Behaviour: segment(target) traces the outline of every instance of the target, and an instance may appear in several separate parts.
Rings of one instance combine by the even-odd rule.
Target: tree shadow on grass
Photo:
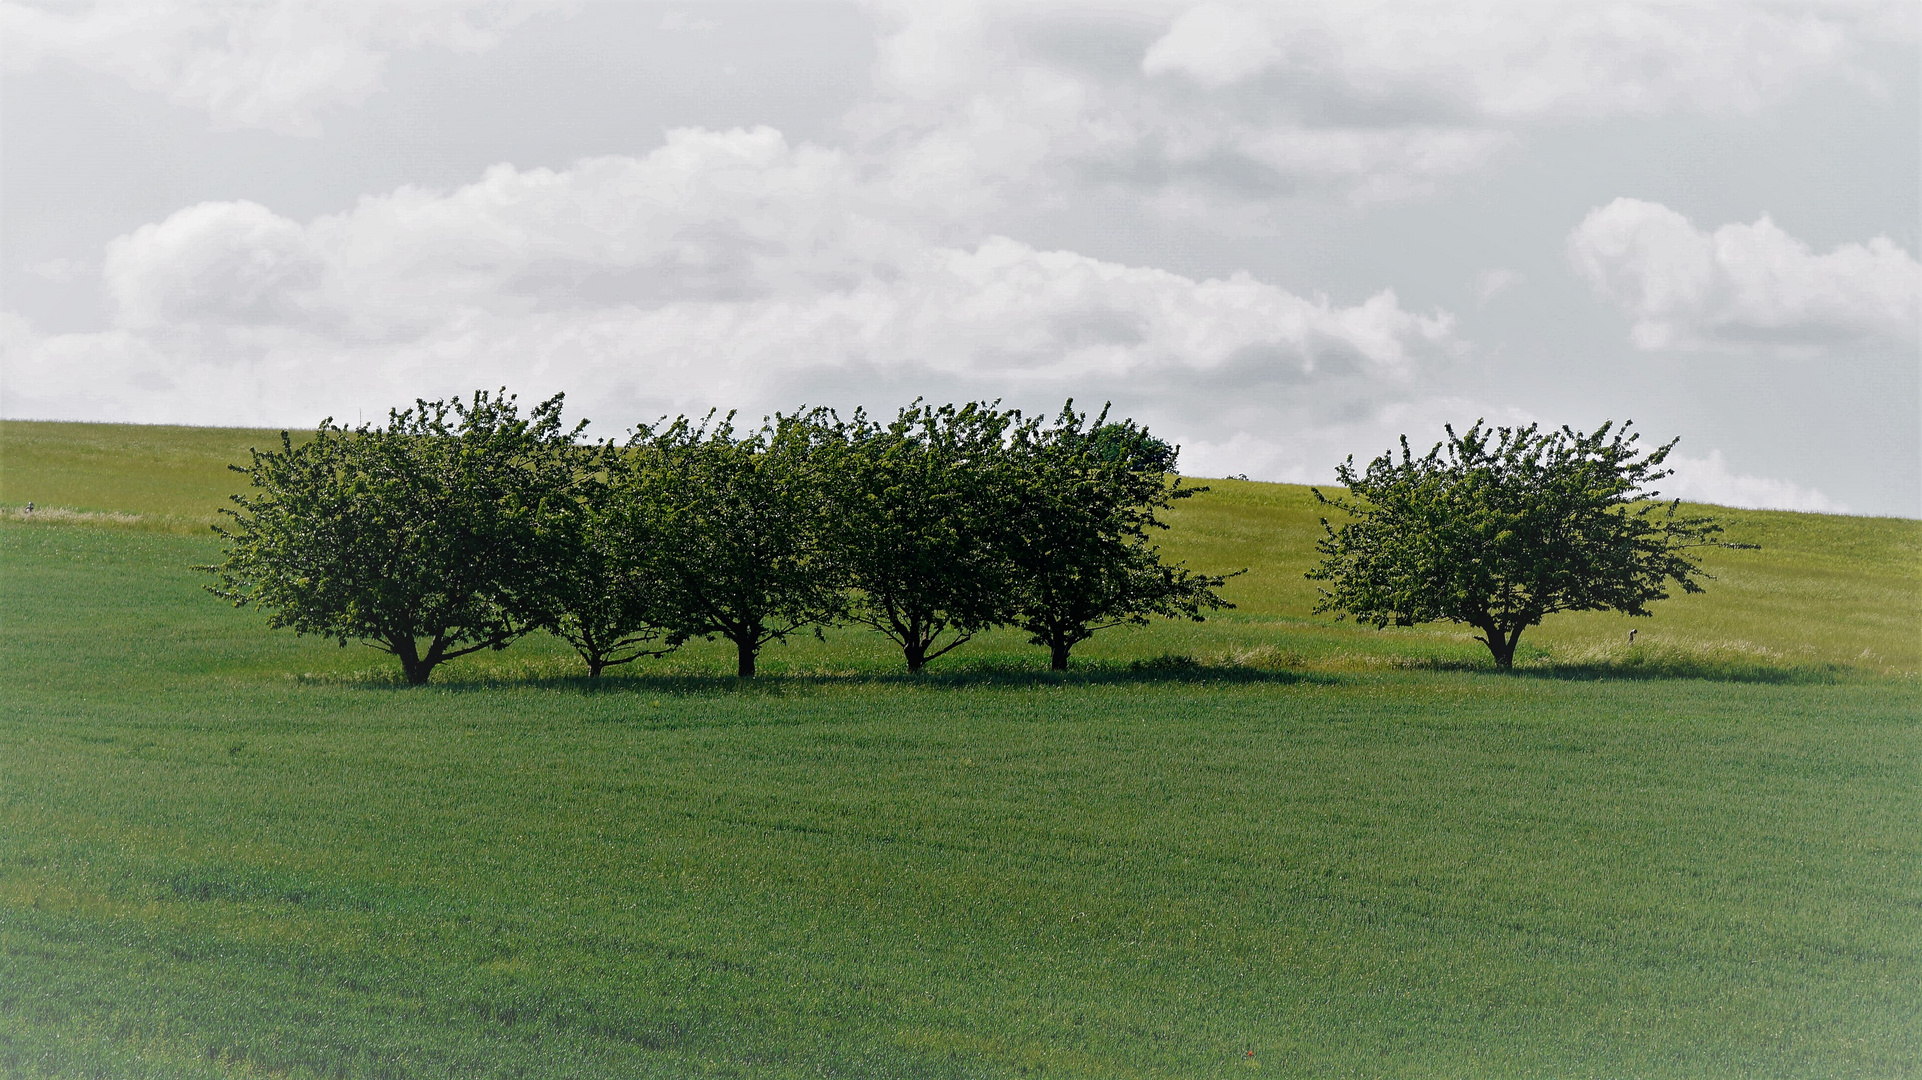
[[[1544,650],[1503,673],[1487,657],[1337,654],[1319,657],[1292,657],[1287,664],[1207,662],[1176,653],[1124,663],[1104,660],[1078,663],[1066,672],[1050,671],[1018,660],[988,659],[919,674],[864,668],[825,668],[765,672],[753,679],[702,670],[629,670],[594,679],[579,671],[560,670],[564,661],[514,668],[482,667],[439,672],[425,689],[456,693],[540,690],[590,695],[714,696],[776,698],[839,689],[872,688],[955,690],[1093,686],[1205,686],[1331,684],[1362,676],[1396,672],[1475,675],[1576,682],[1697,680],[1736,683],[1787,685],[1833,684],[1876,674],[1835,663],[1782,663],[1759,658],[1673,651],[1559,659]],[[411,690],[397,670],[367,669],[335,676],[294,676],[296,681],[387,691]]]
[[[932,690],[1015,689],[1034,687],[1192,685],[1282,685],[1339,682],[1336,673],[1206,664],[1184,656],[1167,656],[1124,664],[1097,662],[1057,672],[1016,663],[979,662],[960,668],[916,674],[848,669],[764,673],[748,680],[724,674],[689,671],[610,674],[597,679],[583,673],[513,672],[486,670],[439,673],[425,688],[408,686],[397,671],[367,670],[342,678],[297,677],[298,682],[323,682],[381,691],[424,689],[461,693],[535,689],[597,695],[711,696],[716,694],[773,698],[837,688],[886,687]]]

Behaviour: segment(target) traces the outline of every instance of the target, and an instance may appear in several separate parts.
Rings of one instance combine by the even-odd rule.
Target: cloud
[[[1667,464],[1676,473],[1662,484],[1663,495],[1671,498],[1678,497],[1694,502],[1743,508],[1788,510],[1822,513],[1848,513],[1848,506],[1829,498],[1819,491],[1782,480],[1732,473],[1719,450],[1714,450],[1705,458],[1670,457]]]
[[[771,128],[672,132],[653,154],[588,159],[559,170],[497,167],[454,190],[398,187],[321,217],[296,220],[255,202],[203,202],[131,231],[61,273],[100,273],[115,317],[95,334],[48,334],[15,317],[3,325],[7,414],[280,424],[503,382],[530,394],[568,389],[578,409],[612,424],[716,403],[757,411],[800,402],[1007,396],[1028,408],[1107,397],[1189,447],[1190,468],[1314,480],[1350,449],[1389,446],[1395,434],[1503,410],[1441,392],[1462,345],[1446,312],[1409,310],[1390,288],[1334,299],[1240,274],[1182,275],[1026,242],[1027,225],[1077,204],[1250,233],[1303,200],[1369,202],[1419,197],[1477,172],[1536,128],[1584,118],[1750,110],[1854,67],[1869,43],[1915,36],[1909,6],[1545,5],[1375,9],[1344,5],[956,3],[872,6],[877,39],[871,98],[848,114],[834,145],[793,145]],[[367,100],[396,50],[486,50],[546,4],[452,0],[337,6],[306,0],[260,5],[209,3],[2,8],[10,62],[76,64],[205,112],[218,124],[312,135],[329,111]],[[1674,340],[1732,340],[1756,331],[1735,303],[1648,317]],[[1836,334],[1833,306],[1810,302],[1814,316],[1774,335]],[[706,31],[705,21],[661,9],[661,30]],[[1484,302],[1513,284],[1498,269],[1479,282]],[[1611,289],[1630,278],[1623,261],[1603,259]]]
[[[1631,340],[1642,349],[1771,346],[1790,351],[1850,340],[1915,343],[1922,314],[1922,265],[1886,237],[1842,245],[1820,255],[1764,215],[1753,224],[1729,223],[1708,234],[1662,204],[1620,197],[1590,212],[1567,238],[1567,254],[1577,274],[1632,320]]]
[[[1067,200],[1093,186],[1147,192],[1144,208],[1207,204],[1218,221],[1224,199],[1262,207],[1278,197],[1326,193],[1358,204],[1423,196],[1492,162],[1534,127],[1602,117],[1751,112],[1825,76],[1868,78],[1860,60],[1873,46],[1915,37],[1915,14],[1902,4],[1834,4],[1799,10],[1736,4],[1631,3],[1559,6],[1511,0],[1465,5],[1309,3],[1123,5],[971,3],[873,5],[879,29],[874,99],[851,116],[851,128],[868,146],[926,159],[954,194],[986,191],[1014,204]]]
[[[499,42],[501,35],[537,12],[560,6],[552,0],[388,0],[342,3],[302,0],[256,3],[245,0],[185,0],[145,3],[108,0],[83,7],[42,7],[12,0],[0,5],[0,34],[7,38],[6,60],[9,70],[31,69],[46,62],[62,62],[118,78],[134,88],[207,113],[219,128],[261,128],[287,135],[314,136],[321,132],[319,114],[329,107],[357,105],[378,89],[387,57],[393,50],[435,47],[466,53],[484,52]]]
[[[690,17],[680,11],[669,11],[663,15],[658,28],[663,31],[687,31],[699,33],[710,32],[719,28],[721,24],[714,20]]]
[[[44,280],[61,285],[70,284],[86,277],[94,268],[88,260],[68,257],[59,257],[35,264],[26,268],[29,273]]]
[[[1752,110],[1818,78],[1838,73],[1862,78],[1857,61],[1870,45],[1916,36],[1914,6],[1900,3],[1832,3],[1800,10],[1741,4],[1618,3],[1574,6],[1504,0],[1465,5],[1361,5],[1322,0],[1285,4],[1113,4],[951,1],[937,4],[870,2],[877,37],[873,99],[850,117],[853,134],[924,166],[917,175],[930,194],[1055,198],[1085,179],[1174,191],[1197,188],[1266,196],[1324,189],[1361,203],[1418,196],[1488,163],[1530,125],[1587,117]],[[3,0],[0,15],[9,68],[71,63],[208,114],[216,125],[315,136],[328,109],[360,105],[379,89],[387,60],[395,51],[428,48],[483,53],[538,13],[569,10],[572,0],[387,0],[372,2],[197,0],[143,3],[113,0],[79,8]],[[720,27],[708,8],[662,9],[662,31],[712,31]]]
[[[1179,76],[1212,90],[1268,77],[1285,86],[1308,82],[1350,107],[1369,104],[1417,116],[1443,109],[1489,118],[1540,119],[1688,112],[1750,111],[1807,79],[1845,64],[1864,43],[1891,31],[1914,36],[1914,14],[1899,4],[1834,5],[1791,11],[1759,5],[1615,3],[1575,6],[1499,1],[1448,5],[1360,5],[1340,2],[1231,5],[1209,2],[1185,10],[1147,50],[1140,66],[1150,76]]]
[[[102,269],[105,283],[118,308],[120,324],[133,328],[216,322],[272,323],[300,317],[325,270],[306,233],[299,226],[257,204],[244,202],[204,203],[176,212],[164,222],[147,225],[108,244]]]
[[[1479,301],[1484,305],[1515,286],[1522,280],[1522,275],[1517,271],[1505,268],[1491,268],[1478,274],[1476,280],[1476,291]]]
[[[1445,438],[1444,426],[1480,417],[1499,424],[1522,426],[1539,419],[1520,409],[1500,406],[1484,398],[1434,392],[1374,399],[1340,394],[1325,394],[1279,407],[1271,402],[1239,424],[1232,423],[1182,446],[1182,468],[1198,477],[1246,474],[1252,479],[1301,484],[1332,484],[1336,465],[1351,456],[1362,466],[1380,454],[1397,451],[1398,439],[1406,434],[1412,447],[1423,450]]]
[[[1283,61],[1283,52],[1271,33],[1267,20],[1255,12],[1219,3],[1203,3],[1177,16],[1167,33],[1149,47],[1141,62],[1143,73],[1153,76],[1177,72],[1205,86],[1217,88],[1243,80]]]
[[[108,243],[101,273],[116,309],[113,328],[93,334],[43,334],[16,318],[5,333],[8,414],[186,422],[302,422],[480,386],[507,385],[533,395],[565,390],[584,413],[614,426],[668,412],[739,406],[753,414],[810,400],[890,406],[913,397],[1002,397],[1032,409],[1109,398],[1178,439],[1303,425],[1329,410],[1369,413],[1385,400],[1420,397],[1426,370],[1459,350],[1449,314],[1406,310],[1391,289],[1351,304],[1296,294],[1242,272],[1203,280],[994,236],[958,243],[943,239],[944,221],[842,152],[787,142],[777,130],[677,130],[651,155],[586,159],[566,170],[491,168],[471,184],[445,191],[405,187],[303,223],[251,202],[199,203]]]

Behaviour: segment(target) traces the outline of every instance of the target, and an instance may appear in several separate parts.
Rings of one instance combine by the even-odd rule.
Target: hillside
[[[1713,579],[1703,595],[1671,597],[1647,620],[1600,613],[1556,616],[1524,637],[1521,656],[1566,666],[1681,671],[1850,668],[1881,674],[1922,671],[1922,521],[1692,506],[1721,518],[1731,539],[1762,545],[1759,551],[1710,550],[1703,561]],[[1472,663],[1480,658],[1469,630],[1446,626],[1363,632],[1313,612],[1317,592],[1302,574],[1315,563],[1320,511],[1307,486],[1210,479],[1211,492],[1177,505],[1164,546],[1171,557],[1212,572],[1247,568],[1224,592],[1238,607],[1199,627],[1164,626],[1148,636],[1155,644],[1209,658],[1235,657],[1295,666],[1339,663],[1355,654]],[[42,508],[41,518],[203,536],[228,495],[245,485],[227,466],[247,461],[248,448],[277,445],[279,433],[273,430],[0,421],[0,512],[14,518],[28,500]],[[1119,634],[1092,646],[1085,655],[1100,656],[1106,647],[1134,640]],[[1634,649],[1626,641],[1631,626],[1641,631]]]

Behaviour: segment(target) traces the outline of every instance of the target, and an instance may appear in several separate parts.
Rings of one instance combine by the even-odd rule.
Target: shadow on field
[[[970,667],[910,675],[901,671],[772,671],[751,679],[702,671],[626,671],[596,678],[548,666],[441,672],[426,688],[457,694],[519,690],[554,690],[576,694],[654,694],[658,696],[742,696],[768,698],[863,686],[941,690],[1012,690],[1050,686],[1287,686],[1294,684],[1333,684],[1354,676],[1393,673],[1500,676],[1571,682],[1669,682],[1674,679],[1765,684],[1833,684],[1865,673],[1832,662],[1797,665],[1682,655],[1601,659],[1519,658],[1512,672],[1501,674],[1490,661],[1452,657],[1361,657],[1338,655],[1282,667],[1194,661],[1191,657],[1164,657],[1120,665],[1079,665],[1070,671],[1049,671],[1015,663],[977,663]],[[295,675],[296,682],[381,690],[412,690],[396,671],[371,670],[323,676]]]
[[[610,674],[597,679],[581,674],[534,670],[453,672],[435,678],[426,689],[457,693],[523,689],[541,689],[593,694],[641,694],[687,696],[723,694],[769,697],[833,688],[891,687],[950,690],[1060,686],[1167,685],[1280,685],[1339,682],[1338,673],[1204,664],[1187,657],[1163,657],[1124,665],[1095,664],[1059,673],[1023,665],[984,663],[961,669],[917,674],[852,670],[764,673],[748,681],[726,674],[687,672]],[[394,672],[375,670],[354,673],[343,678],[296,677],[296,681],[400,691],[412,689]]]
[[[1210,661],[1174,654],[1126,663],[1099,661],[1078,664],[1067,672],[1053,672],[1016,660],[989,660],[918,674],[868,668],[825,668],[767,671],[750,681],[713,671],[684,668],[616,671],[594,680],[566,661],[462,668],[437,673],[429,688],[454,693],[533,689],[587,694],[723,695],[773,697],[838,688],[885,687],[951,690],[1092,686],[1332,684],[1360,676],[1402,672],[1566,681],[1704,681],[1763,684],[1831,684],[1872,673],[1836,663],[1770,661],[1747,655],[1676,650],[1562,657],[1545,650],[1518,660],[1513,671],[1501,673],[1488,658],[1440,655],[1387,655],[1338,651],[1314,656],[1258,650]],[[293,676],[295,682],[353,686],[373,690],[408,690],[398,671],[381,668],[318,676]]]

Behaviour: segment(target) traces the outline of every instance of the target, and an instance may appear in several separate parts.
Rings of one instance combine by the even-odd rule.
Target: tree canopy
[[[886,635],[901,647],[910,673],[1007,619],[1011,574],[1005,551],[1005,509],[1015,493],[1004,440],[1018,416],[981,402],[933,407],[916,401],[885,426],[858,413],[826,442],[837,458],[826,469],[831,477],[828,532],[834,566],[851,592],[849,617]]]
[[[1072,648],[1103,628],[1146,623],[1151,615],[1202,620],[1204,611],[1232,606],[1216,592],[1226,579],[1164,563],[1149,531],[1166,528],[1157,513],[1206,489],[1184,486],[1174,472],[1176,450],[1130,421],[1108,422],[1106,409],[1093,418],[1075,412],[1070,400],[1050,426],[1028,423],[1016,429],[1011,448],[1019,486],[1004,506],[1003,533],[1012,570],[1013,623],[1050,651],[1052,669],[1065,671]]]
[[[1225,579],[1165,564],[1151,537],[1165,508],[1200,491],[1173,475],[1178,450],[1132,422],[1076,414],[1070,402],[1051,425],[990,403],[931,406],[917,400],[884,425],[857,411],[848,421],[823,408],[775,415],[755,430],[737,430],[731,414],[637,426],[624,443],[583,444],[584,423],[564,429],[559,395],[521,417],[511,395],[477,392],[470,401],[425,401],[390,414],[387,425],[345,429],[325,420],[311,441],[253,453],[250,491],[238,497],[211,592],[269,612],[270,625],[368,643],[397,657],[409,683],[425,683],[439,664],[544,629],[572,645],[592,675],[703,637],[732,642],[740,677],[753,677],[762,648],[802,630],[851,621],[878,630],[899,645],[911,673],[992,627],[1018,626],[1064,670],[1074,646],[1104,628],[1228,606],[1216,591]]]
[[[252,491],[234,496],[230,527],[216,528],[229,544],[223,562],[204,568],[217,578],[208,589],[235,604],[265,609],[271,625],[347,641],[362,640],[399,658],[407,682],[425,684],[436,665],[481,649],[498,649],[546,621],[563,539],[555,512],[569,499],[576,433],[562,427],[560,394],[542,403],[523,419],[512,396],[481,391],[470,400],[418,401],[414,407],[391,412],[386,426],[345,429],[324,420],[312,440],[296,446],[284,432],[279,450],[254,451],[250,465],[233,467],[251,478]]]
[[[752,678],[760,648],[808,626],[831,621],[843,610],[844,599],[824,534],[828,455],[820,452],[821,441],[833,431],[819,410],[774,418],[757,431],[739,433],[730,416],[694,424],[683,417],[662,426],[637,428],[630,442],[637,478],[631,490],[637,512],[649,515],[665,623],[677,640],[719,635],[736,645],[738,675]]]
[[[554,547],[546,629],[570,644],[586,664],[590,677],[599,677],[605,669],[642,658],[663,656],[682,643],[670,630],[660,536],[636,459],[613,445],[580,448],[570,496],[558,506],[557,523],[560,540]]]
[[[1544,432],[1537,426],[1490,428],[1479,421],[1459,436],[1450,425],[1446,441],[1417,458],[1403,436],[1399,456],[1386,452],[1357,473],[1352,457],[1336,469],[1348,495],[1315,497],[1348,518],[1340,527],[1323,518],[1322,563],[1307,576],[1329,583],[1316,610],[1337,612],[1380,627],[1444,620],[1476,627],[1499,667],[1510,669],[1521,632],[1554,612],[1608,610],[1646,617],[1649,603],[1666,598],[1671,584],[1691,593],[1702,591],[1697,547],[1744,546],[1720,542],[1721,526],[1708,517],[1680,514],[1678,499],[1664,504],[1650,485],[1672,473],[1662,468],[1675,440],[1643,454],[1628,423],[1617,429],[1611,422],[1586,435],[1567,427]]]

